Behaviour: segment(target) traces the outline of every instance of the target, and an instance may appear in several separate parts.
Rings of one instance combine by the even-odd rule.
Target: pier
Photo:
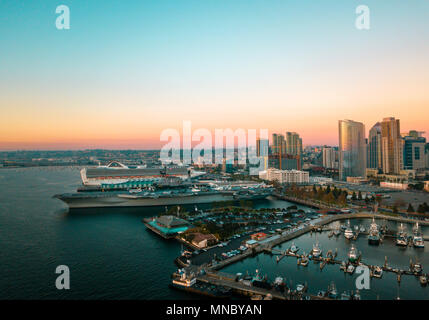
[[[198,275],[196,280],[213,285],[218,286],[229,288],[235,293],[241,295],[250,297],[258,295],[262,297],[266,297],[269,296],[273,299],[280,300],[292,300],[301,299],[306,297],[312,300],[332,300],[326,297],[321,297],[305,293],[307,286],[305,285],[303,292],[299,293],[295,291],[291,290],[292,291],[287,290],[283,293],[273,289],[266,289],[258,287],[246,285],[240,282],[235,280],[236,277],[234,275],[222,272],[211,271],[207,271],[207,273],[203,275]]]

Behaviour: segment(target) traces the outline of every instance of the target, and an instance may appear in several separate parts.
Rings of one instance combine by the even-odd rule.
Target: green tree
[[[357,198],[356,195],[356,194],[354,191],[351,198],[354,202]]]
[[[414,212],[415,212],[414,208],[410,202],[407,210],[407,212],[411,213]]]
[[[325,193],[328,194],[331,192],[331,188],[329,184],[328,186],[325,190]]]

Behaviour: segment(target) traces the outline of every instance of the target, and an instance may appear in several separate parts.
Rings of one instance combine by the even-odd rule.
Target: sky
[[[171,128],[181,131],[183,121],[191,120],[193,129],[267,129],[271,132],[296,131],[302,136],[304,145],[338,145],[338,119],[348,119],[363,122],[367,131],[378,121],[391,116],[401,119],[401,131],[416,130],[429,132],[429,0],[305,0],[131,0],[127,1],[99,0],[0,0],[0,150],[27,149],[48,149],[125,148],[148,149],[161,147],[160,135],[163,130]],[[366,3],[370,10],[370,30],[359,30],[355,28],[356,6]],[[70,30],[56,30],[56,7],[63,4],[70,8]]]

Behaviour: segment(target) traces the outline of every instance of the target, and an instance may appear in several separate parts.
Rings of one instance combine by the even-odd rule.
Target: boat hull
[[[270,195],[268,194],[255,195],[251,197],[247,196],[238,196],[231,193],[211,193],[207,194],[179,195],[155,198],[147,197],[124,197],[118,194],[94,196],[65,195],[59,195],[55,197],[66,203],[69,208],[89,208],[112,207],[149,207],[162,206],[177,205],[200,204],[224,201],[256,200],[263,199]]]

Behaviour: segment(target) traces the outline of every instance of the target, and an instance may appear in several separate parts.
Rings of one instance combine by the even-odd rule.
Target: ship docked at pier
[[[229,182],[214,180],[202,180],[206,172],[200,172],[184,166],[154,167],[150,168],[143,166],[129,167],[117,162],[112,162],[106,166],[100,166],[95,168],[81,169],[82,186],[74,193],[59,194],[54,196],[67,204],[71,208],[123,207],[141,207],[198,204],[227,201],[254,200],[263,199],[272,194],[273,188],[267,184],[248,181],[239,181]]]

